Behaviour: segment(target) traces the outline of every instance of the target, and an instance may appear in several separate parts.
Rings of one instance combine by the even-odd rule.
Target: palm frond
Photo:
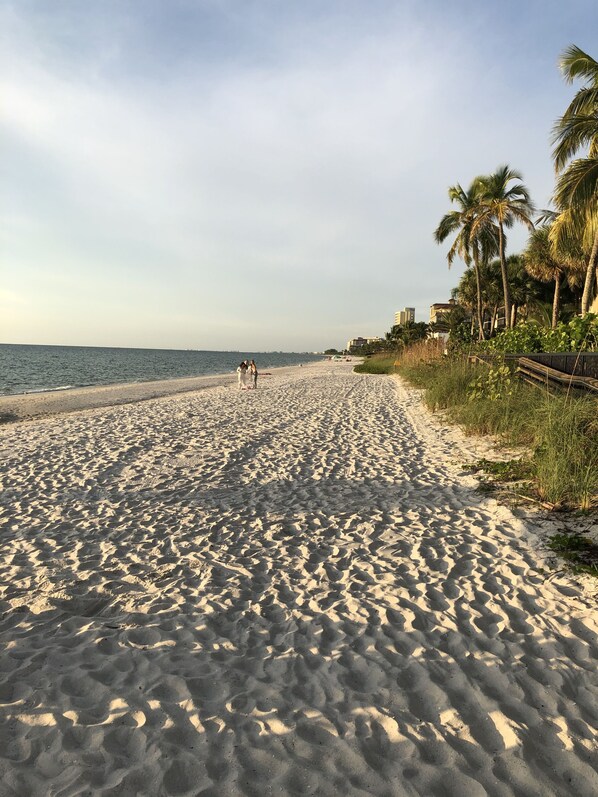
[[[584,261],[587,257],[592,246],[594,225],[582,214],[573,214],[570,209],[566,209],[557,215],[549,231],[549,238],[556,257],[569,261],[578,260]]]
[[[561,171],[569,160],[582,148],[595,146],[598,138],[598,104],[597,102],[593,116],[586,115],[582,116],[562,117],[554,127],[552,142],[554,146],[553,151],[553,156],[557,173]]]
[[[574,96],[561,118],[565,119],[578,116],[591,116],[595,111],[596,106],[598,102],[598,85],[582,86]]]
[[[483,262],[487,262],[489,259],[498,255],[499,249],[499,239],[497,226],[493,224],[486,224],[479,232],[478,239]],[[506,240],[506,236],[504,236],[505,242]]]
[[[459,256],[468,267],[471,262],[467,242],[460,234],[456,238],[447,254],[448,267],[450,269],[456,257]]]
[[[542,209],[538,211],[538,215],[535,224],[537,228],[541,226],[546,226],[552,224],[556,218],[559,212],[548,209]]]
[[[455,185],[449,187],[448,192],[449,199],[453,202],[458,202],[463,208],[467,203],[467,195],[466,193],[459,183]]]
[[[461,214],[456,211],[451,211],[442,218],[434,233],[434,238],[437,243],[443,243],[447,237],[460,228],[461,224]]]
[[[501,181],[505,186],[513,180],[523,180],[522,174],[518,171],[512,168],[505,163],[497,168],[496,173],[497,179]]]
[[[515,201],[520,203],[524,203],[531,207],[531,201],[530,194],[526,186],[522,183],[518,183],[505,191],[505,199],[511,202]]]
[[[560,207],[568,208],[573,215],[580,214],[586,217],[591,206],[595,211],[598,200],[598,158],[581,158],[571,162],[566,169],[559,177],[555,186],[554,197],[555,204]]]
[[[580,48],[575,45],[571,45],[562,52],[560,59],[559,66],[563,74],[564,78],[568,83],[572,83],[575,79],[584,78],[591,81],[593,85],[598,85],[598,63]]]
[[[522,209],[527,206],[530,216],[534,211],[528,188],[521,182],[517,182],[513,185],[509,185],[514,180],[519,181],[523,179],[521,173],[507,165],[500,165],[494,173],[476,178],[476,185],[479,201],[486,205],[495,204],[495,214],[505,216],[505,209],[513,203],[518,203]]]
[[[530,218],[530,212],[527,205],[528,204],[522,205],[512,203],[509,210],[511,220],[516,220],[528,227],[528,229],[533,230],[535,225]]]

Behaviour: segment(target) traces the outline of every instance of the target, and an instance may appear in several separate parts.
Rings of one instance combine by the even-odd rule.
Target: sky
[[[571,43],[598,57],[598,4],[593,0],[503,0],[499,3],[463,0],[99,0],[0,0],[0,342],[254,351],[308,351],[344,346],[351,337],[384,335],[403,306],[416,307],[416,320],[427,320],[431,303],[447,301],[465,267],[457,261],[449,272],[446,257],[450,242],[437,246],[432,235],[442,215],[451,209],[446,190],[506,163],[520,171],[537,207],[548,207],[554,182],[550,140],[551,128],[576,91],[561,79],[558,56]],[[514,228],[509,235],[508,252],[521,251],[527,232]]]

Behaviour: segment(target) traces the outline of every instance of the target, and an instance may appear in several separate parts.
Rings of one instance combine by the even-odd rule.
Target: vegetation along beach
[[[585,0],[567,4],[378,3],[163,0],[86,3],[0,2],[3,153],[0,200],[0,797],[596,797],[598,793],[598,54],[598,6]]]

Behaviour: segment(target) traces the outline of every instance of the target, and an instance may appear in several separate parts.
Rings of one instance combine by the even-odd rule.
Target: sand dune
[[[545,571],[527,540],[530,525],[478,492],[459,466],[471,445],[430,419],[414,395],[393,378],[355,375],[347,363],[321,363],[275,375],[254,393],[220,385],[200,392],[14,424],[0,428],[1,530],[0,585],[0,797],[18,795],[426,795],[444,797],[597,795],[598,649],[595,603],[569,576]]]

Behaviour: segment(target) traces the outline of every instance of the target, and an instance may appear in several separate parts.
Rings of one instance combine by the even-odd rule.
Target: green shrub
[[[549,537],[548,547],[555,552],[568,561],[571,567],[574,572],[584,572],[594,576],[598,576],[598,546],[589,539],[577,533],[558,533]]]
[[[551,536],[548,545],[551,550],[558,552],[575,552],[584,551],[592,547],[591,541],[577,533],[558,533]]]
[[[478,350],[486,352],[518,353],[522,354],[546,352],[598,351],[598,314],[588,314],[583,317],[575,317],[570,322],[560,322],[554,330],[541,326],[537,321],[531,321],[519,324],[512,329],[502,331],[490,340],[481,342],[477,346]]]
[[[568,324],[560,323],[555,330],[548,330],[547,333],[544,351],[564,352],[575,351],[598,351],[598,315],[588,314],[583,317],[575,317]]]
[[[509,353],[532,353],[545,351],[546,328],[534,321],[519,324],[512,329],[499,332],[494,338],[478,343],[478,349],[482,351]]]
[[[473,469],[475,472],[482,471],[492,476],[502,482],[513,482],[528,479],[532,476],[533,472],[530,461],[526,459],[513,459],[505,461],[498,461],[482,458],[471,465],[463,466],[464,469]]]
[[[482,398],[486,398],[492,401],[496,401],[505,397],[513,394],[513,374],[511,369],[504,363],[501,365],[497,365],[487,369],[477,377],[469,387],[468,395],[470,401]]]

